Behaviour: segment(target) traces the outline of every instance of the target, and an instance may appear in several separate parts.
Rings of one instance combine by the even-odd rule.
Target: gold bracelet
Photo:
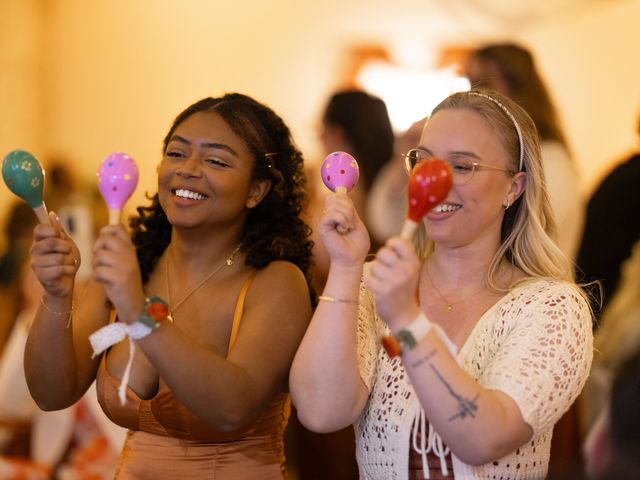
[[[64,315],[68,315],[72,313],[73,311],[73,302],[70,310],[61,312],[53,310],[44,302],[44,298],[42,296],[41,299],[41,303],[47,311],[56,315],[60,315],[60,316]]]
[[[44,308],[51,313],[55,315],[61,316],[66,315],[64,316],[68,316],[68,321],[64,329],[68,329],[71,323],[72,316],[74,305],[72,300],[72,302],[71,309],[67,311],[62,312],[56,311],[50,308],[44,301],[44,297],[41,297],[41,303]]]
[[[318,296],[318,300],[331,302],[332,303],[344,303],[357,305],[360,303],[356,300],[346,299],[340,298],[336,298],[331,296],[323,295]]]

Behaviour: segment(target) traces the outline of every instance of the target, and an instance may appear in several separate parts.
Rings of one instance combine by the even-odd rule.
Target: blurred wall
[[[137,159],[141,170],[140,184],[128,207],[144,202],[144,192],[155,189],[155,166],[160,159],[162,139],[175,115],[198,98],[233,91],[245,92],[268,104],[285,117],[309,159],[317,159],[316,130],[318,114],[330,92],[339,84],[348,48],[363,44],[379,44],[402,55],[402,49],[422,50],[426,59],[435,58],[441,45],[510,38],[523,41],[534,50],[556,99],[581,170],[585,191],[614,160],[636,145],[635,120],[640,108],[640,35],[636,24],[640,16],[640,0],[583,1],[584,7],[521,23],[481,21],[477,15],[463,15],[442,6],[465,2],[401,0],[392,3],[366,0],[303,2],[296,0],[134,0],[0,0],[0,93],[2,101],[0,128],[0,155],[17,147],[32,150],[45,163],[53,156],[65,158],[86,182],[95,182],[95,173],[101,160],[110,152],[123,149]],[[0,218],[11,195],[3,183],[0,187]]]
[[[525,37],[536,52],[539,62],[558,105],[577,162],[581,169],[583,186],[586,193],[590,192],[605,173],[633,149],[640,149],[637,127],[640,116],[640,31],[637,26],[640,21],[640,0],[591,2],[589,8],[576,12],[571,17],[551,18],[543,25],[528,32]]]

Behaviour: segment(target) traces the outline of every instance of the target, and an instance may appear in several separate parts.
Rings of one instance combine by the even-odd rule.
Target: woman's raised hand
[[[71,238],[66,232],[55,212],[49,212],[49,224],[38,224],[34,229],[34,235],[30,253],[32,267],[38,280],[48,294],[58,297],[68,297],[72,295],[76,272],[79,268],[81,259],[79,250]]]
[[[370,238],[365,226],[359,217],[352,201],[347,195],[330,195],[325,198],[325,203],[323,213],[318,223],[318,233],[330,257],[333,265],[338,263],[344,266],[361,265],[364,261],[370,247]]]
[[[134,246],[129,235],[121,224],[102,227],[93,247],[93,276],[96,281],[104,286],[106,294],[116,309],[120,319],[128,323],[134,321],[142,310],[145,296],[143,289],[140,269]]]
[[[415,252],[414,244],[409,240],[398,237],[393,237],[376,253],[376,258],[371,266],[370,274],[367,278],[367,286],[374,295],[376,300],[376,307],[380,316],[389,326],[393,331],[411,321],[419,312],[417,289],[421,263]]]

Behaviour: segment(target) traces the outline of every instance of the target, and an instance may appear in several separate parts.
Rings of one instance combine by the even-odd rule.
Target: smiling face
[[[251,180],[254,160],[245,143],[215,111],[197,112],[188,117],[175,128],[168,143],[161,163],[158,169],[158,190],[160,203],[171,225],[188,228],[203,225],[216,225],[233,223],[243,216],[261,200],[268,188],[263,182],[255,182]]]
[[[500,234],[505,204],[513,203],[524,187],[524,174],[513,175],[499,170],[477,168],[470,181],[462,186],[454,184],[445,202],[427,214],[424,220],[428,236],[438,244],[454,248],[461,247],[477,241],[484,242],[488,248],[497,249],[500,242]],[[470,109],[459,108],[440,110],[429,119],[422,133],[420,146],[432,156],[451,161],[456,159],[467,158],[474,162],[507,170],[510,165],[506,151],[496,133],[482,115]]]

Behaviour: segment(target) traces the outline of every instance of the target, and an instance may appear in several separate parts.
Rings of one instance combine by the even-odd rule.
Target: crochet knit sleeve
[[[384,326],[381,320],[377,317],[375,309],[375,303],[372,295],[366,288],[364,279],[368,273],[368,263],[365,267],[365,272],[360,285],[357,330],[357,348],[359,372],[362,379],[369,391],[371,391],[374,381],[376,370],[378,354],[380,350],[380,338],[383,334]]]
[[[500,317],[487,341],[502,337],[492,359],[478,381],[487,388],[503,391],[517,402],[525,421],[534,429],[534,436],[554,425],[571,405],[582,389],[587,378],[592,358],[592,340],[591,315],[586,301],[572,284],[542,281],[513,291],[511,301],[505,303],[496,314]],[[487,344],[484,351],[489,354],[492,347]]]

